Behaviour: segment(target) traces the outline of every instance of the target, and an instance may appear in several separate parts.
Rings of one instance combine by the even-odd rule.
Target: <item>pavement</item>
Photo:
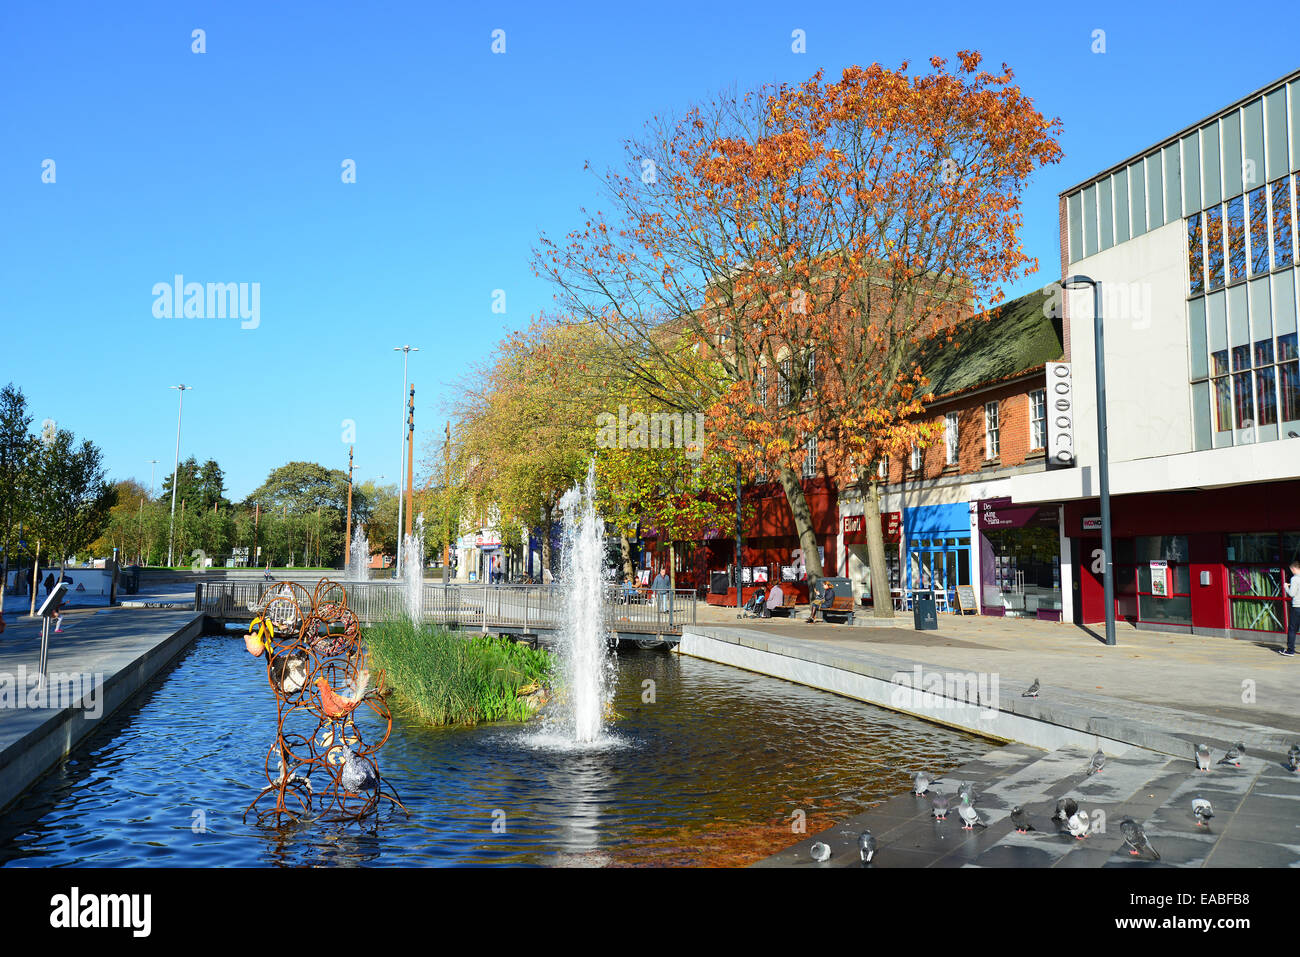
[[[41,620],[6,612],[4,618],[6,629],[0,636],[0,809],[97,728],[101,719],[115,711],[188,645],[201,629],[201,617],[192,610],[168,611],[119,608],[71,609],[62,616],[62,632],[50,635],[46,685],[37,689]]]

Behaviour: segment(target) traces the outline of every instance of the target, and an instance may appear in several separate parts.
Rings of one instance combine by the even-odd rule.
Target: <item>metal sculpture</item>
[[[277,703],[277,738],[266,754],[266,785],[243,813],[245,820],[256,807],[256,823],[277,825],[304,819],[352,822],[377,814],[383,799],[410,815],[390,785],[383,780],[374,757],[391,735],[392,717],[385,700],[382,673],[377,687],[372,687],[358,619],[348,607],[345,588],[323,578],[312,592],[294,581],[279,584],[264,595],[244,641],[250,654],[266,658],[267,678]],[[266,798],[274,798],[270,806],[257,807]]]

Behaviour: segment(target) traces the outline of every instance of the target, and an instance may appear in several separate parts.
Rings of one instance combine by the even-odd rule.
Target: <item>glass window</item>
[[[1214,377],[1215,432],[1231,431],[1232,426],[1232,402],[1228,374],[1229,370],[1227,349],[1214,351],[1211,356],[1212,367],[1211,372]]]
[[[910,466],[913,471],[918,471],[921,469],[922,461],[921,449],[917,445],[913,445],[911,449]]]
[[[1251,350],[1249,345],[1233,347],[1232,351],[1234,375],[1232,377],[1236,424],[1236,428],[1248,428],[1255,424],[1254,405],[1250,369]]]
[[[1228,279],[1233,281],[1245,278],[1247,271],[1245,244],[1244,197],[1239,196],[1227,202]]]
[[[1293,262],[1292,218],[1290,195],[1290,177],[1284,177],[1272,184],[1274,263],[1276,267],[1288,266]]]
[[[1279,363],[1277,367],[1280,414],[1282,421],[1294,421],[1300,419],[1300,361],[1297,361],[1297,333],[1292,333],[1277,338]]]
[[[998,407],[997,401],[985,404],[986,446],[986,459],[994,459],[1000,456],[1000,443]]]
[[[1046,445],[1046,390],[1035,390],[1029,393],[1031,431],[1030,440],[1030,450],[1044,449]]]
[[[1249,193],[1249,200],[1251,247],[1251,270],[1253,276],[1268,272],[1269,267],[1267,198],[1265,189],[1261,187]]]
[[[779,364],[778,387],[778,400],[781,405],[788,405],[791,401],[791,374],[792,368],[790,359],[784,359]]]
[[[815,436],[811,436],[805,443],[805,453],[802,471],[802,478],[806,479],[810,479],[814,477],[816,469],[817,443]]]
[[[1275,388],[1275,371],[1273,367],[1273,340],[1267,339],[1256,342],[1255,351],[1257,405],[1260,425],[1268,425],[1275,424],[1277,420],[1277,400]]]
[[[945,449],[947,465],[957,465],[959,458],[959,421],[957,413],[948,413],[945,418]]]
[[[1204,289],[1204,258],[1201,214],[1197,213],[1187,219],[1188,236],[1189,276],[1190,292],[1194,295],[1202,293]]]
[[[1215,206],[1205,212],[1206,248],[1205,256],[1210,288],[1218,288],[1224,284],[1224,251],[1222,206]]]

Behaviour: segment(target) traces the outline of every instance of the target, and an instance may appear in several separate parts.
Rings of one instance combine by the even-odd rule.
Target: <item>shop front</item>
[[[1115,615],[1139,628],[1251,639],[1282,640],[1286,630],[1285,584],[1289,562],[1300,559],[1300,480],[1243,487],[1179,491],[1115,497],[1111,509],[1115,586]],[[1075,607],[1078,622],[1088,624],[1105,621],[1104,587],[1099,512],[1096,500],[1067,504],[1065,515],[1066,534],[1077,540],[1080,558]]]
[[[971,548],[969,509],[965,502],[910,507],[903,509],[903,528],[905,543],[905,559],[902,575],[904,586],[909,592],[920,590],[934,590],[937,595],[946,595],[948,608],[955,608],[957,587],[971,585]]]
[[[1060,505],[1014,504],[1009,497],[978,501],[977,525],[980,545],[981,609],[985,615],[1061,621],[1062,613],[1061,559],[1059,526]]]
[[[841,574],[850,580],[855,600],[867,605],[873,604],[871,573],[864,514],[842,516],[842,535],[844,557]],[[879,514],[890,590],[896,592],[901,586],[902,564],[900,552],[903,520],[902,511],[888,511]]]

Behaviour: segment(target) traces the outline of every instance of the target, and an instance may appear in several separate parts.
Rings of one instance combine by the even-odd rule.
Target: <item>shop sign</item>
[[[865,515],[846,515],[841,518],[845,545],[863,545],[867,543],[865,528]],[[884,544],[897,544],[901,541],[902,511],[881,512],[880,519]]]
[[[1009,497],[994,498],[979,502],[978,527],[982,530],[994,530],[1008,528],[1037,527],[1052,527],[1058,524],[1057,506],[1053,505],[1042,506],[1035,504],[1013,504]]]
[[[1074,424],[1075,414],[1073,396],[1071,367],[1069,363],[1050,363],[1046,363],[1047,396],[1047,468],[1052,469],[1075,467],[1076,463],[1074,436]]]
[[[1168,597],[1170,591],[1169,584],[1168,563],[1163,561],[1150,561],[1151,577],[1151,595],[1158,597]]]
[[[1101,516],[1085,516],[1082,520],[1082,531],[1100,531],[1102,528]]]

